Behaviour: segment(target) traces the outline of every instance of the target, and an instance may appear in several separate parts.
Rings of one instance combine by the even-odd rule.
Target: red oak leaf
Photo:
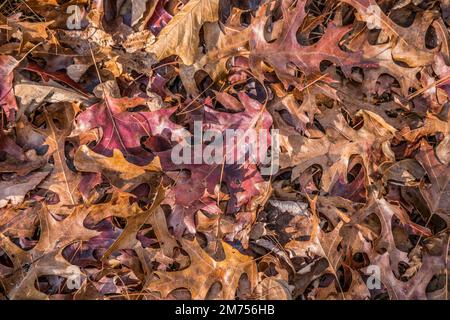
[[[225,162],[222,158],[222,163],[205,163],[205,158],[195,164],[195,158],[198,153],[204,154],[207,144],[197,145],[199,149],[195,150],[196,145],[193,144],[186,163],[174,163],[173,149],[162,151],[153,150],[160,158],[163,171],[174,173],[169,175],[176,182],[168,196],[169,202],[174,208],[172,220],[177,227],[177,234],[181,235],[186,227],[190,232],[194,231],[193,215],[200,209],[213,214],[218,212],[218,207],[210,200],[217,192],[217,187],[223,182],[227,187],[230,197],[227,208],[227,213],[237,213],[242,206],[250,203],[252,199],[261,193],[260,186],[264,181],[257,167],[257,163],[250,163],[248,156],[243,163]],[[243,135],[251,129],[265,130],[267,141],[265,152],[270,145],[271,136],[268,132],[272,124],[272,117],[259,102],[250,98],[245,93],[239,93],[239,98],[245,110],[235,114],[219,111],[205,106],[203,117],[203,130],[213,130],[221,133],[227,129],[240,129]],[[237,153],[237,146],[243,143],[237,136],[231,145],[223,145],[223,155],[229,156],[235,154],[234,159],[238,160]],[[245,141],[249,144],[259,145],[259,141]]]
[[[320,74],[320,63],[323,61],[330,61],[341,67],[345,75],[349,75],[353,66],[375,66],[374,64],[363,60],[361,52],[347,52],[340,49],[339,44],[344,35],[351,30],[352,26],[338,27],[333,23],[329,23],[325,33],[319,41],[313,45],[309,46],[305,46],[298,43],[297,38],[297,31],[303,23],[306,16],[305,8],[306,0],[297,1],[296,7],[290,7],[290,1],[283,1],[281,8],[283,12],[284,22],[280,36],[273,43],[268,43],[265,39],[265,30],[269,17],[264,17],[266,6],[264,6],[260,9],[258,17],[253,27],[253,31],[250,43],[251,50],[250,61],[251,67],[259,78],[263,78],[262,73],[262,63],[265,62],[273,67],[278,77],[286,88],[292,84],[297,84],[299,79],[294,76],[295,67],[299,68],[307,77],[316,74]]]
[[[13,121],[15,116],[15,112],[17,112],[18,108],[17,104],[13,90],[13,77],[14,79],[13,70],[18,66],[18,61],[12,57],[4,55],[0,55],[0,78],[3,80],[0,84],[0,107],[2,107],[6,114],[9,121]]]
[[[92,106],[77,116],[75,129],[72,135],[76,135],[95,128],[102,128],[101,137],[92,149],[96,152],[108,156],[112,156],[114,149],[119,149],[124,155],[127,160],[133,163],[141,165],[148,163],[153,157],[151,153],[142,148],[141,143],[144,139],[154,135],[163,135],[175,141],[179,141],[184,136],[184,128],[170,121],[169,117],[175,112],[175,108],[161,109],[157,111],[151,112],[144,111],[134,112],[128,110],[141,105],[145,105],[146,99],[142,98],[122,98],[118,99],[107,97],[105,100]]]

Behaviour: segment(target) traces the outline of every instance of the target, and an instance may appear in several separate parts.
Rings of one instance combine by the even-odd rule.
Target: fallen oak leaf
[[[92,103],[90,98],[72,89],[67,88],[52,80],[47,84],[25,81],[18,83],[14,85],[14,91],[19,107],[20,113],[30,113],[43,104],[43,103],[78,102],[84,105],[88,105]]]
[[[30,62],[22,69],[37,73],[41,76],[44,81],[47,82],[51,79],[62,82],[67,85],[73,89],[86,96],[88,96],[84,88],[80,85],[71,79],[66,73],[59,71],[49,72],[42,68],[37,64],[33,62]]]
[[[289,285],[286,281],[279,279],[274,278],[276,277],[268,277],[259,282],[255,290],[258,299],[263,300],[292,300],[291,288],[290,290]]]
[[[163,203],[171,206],[172,210],[170,215],[168,218],[168,224],[172,229],[175,237],[179,238],[184,234],[185,230],[194,235],[196,231],[195,214],[199,211],[204,211],[214,215],[222,214],[222,209],[218,208],[217,201],[212,200],[205,190],[203,184],[195,184],[196,179],[182,177],[176,180],[176,184],[168,193],[166,198]],[[191,188],[195,188],[197,190],[191,190]]]
[[[161,166],[158,156],[150,163],[144,166],[138,166],[131,163],[126,160],[120,150],[114,148],[112,157],[108,157],[95,153],[85,145],[82,145],[77,151],[74,157],[74,164],[78,171],[85,172],[100,173],[105,176],[112,185],[125,191],[130,191],[142,183],[151,182],[158,176],[161,171]]]
[[[47,21],[53,20],[53,23],[48,26],[52,29],[62,29],[67,28],[67,23],[72,18],[73,10],[73,6],[77,6],[80,11],[80,14],[82,18],[84,17],[85,5],[89,4],[89,0],[70,0],[63,3],[59,2],[55,0],[27,0],[26,4],[22,4],[22,9],[25,10],[30,11],[33,13],[38,14],[45,17]]]
[[[155,192],[155,194],[152,205],[146,210],[138,214],[127,217],[127,223],[124,229],[120,235],[112,245],[105,252],[102,257],[102,261],[105,261],[111,254],[120,249],[135,248],[135,246],[141,246],[136,236],[138,232],[145,223],[150,223],[152,216],[157,212],[155,211],[161,210],[160,205],[164,199],[165,195],[165,189],[161,184]]]
[[[37,156],[36,151],[32,149],[25,151],[10,137],[0,130],[0,152],[5,154],[3,161],[0,161],[0,173],[16,173],[21,176],[26,175],[35,170],[44,166],[47,162],[47,156]]]
[[[425,171],[422,167],[416,160],[412,159],[405,159],[380,167],[383,177],[382,179],[384,184],[390,183],[401,184],[407,186],[419,186],[421,181],[425,175]]]
[[[292,180],[296,178],[309,167],[316,164],[320,165],[324,171],[321,180],[321,187],[324,191],[329,192],[336,181],[341,178],[340,184],[347,184],[347,178],[348,168],[352,156],[356,155],[360,155],[362,159],[363,169],[361,170],[366,170],[366,178],[371,179],[372,172],[376,172],[376,166],[375,159],[384,158],[391,160],[394,154],[390,148],[390,139],[394,136],[396,129],[389,125],[378,115],[372,112],[365,110],[361,110],[356,114],[364,119],[364,126],[358,130],[355,130],[349,126],[341,114],[333,114],[333,118],[326,131],[326,135],[318,139],[303,139],[293,140],[296,144],[292,146],[292,150],[291,155],[280,155],[280,167],[283,168],[294,166]]]
[[[420,67],[415,67],[413,68],[401,66],[394,61],[392,57],[392,47],[390,43],[386,43],[377,45],[371,45],[369,42],[369,33],[361,33],[357,36],[349,41],[349,48],[355,50],[363,50],[363,56],[368,60],[373,59],[377,61],[379,67],[364,70],[363,87],[371,94],[375,94],[378,81],[382,75],[387,74],[392,76],[399,82],[400,86],[401,92],[405,97],[408,96],[410,87],[411,88],[419,89],[419,85],[417,82],[416,74],[420,71]]]
[[[432,66],[434,72],[438,75],[439,79],[434,85],[445,90],[447,94],[448,97],[450,97],[450,68],[446,63],[443,55],[441,54],[437,54],[435,58],[435,60]],[[433,87],[430,88],[433,89]]]
[[[148,30],[144,30],[139,32],[131,34],[122,44],[122,45],[128,53],[133,53],[138,51],[142,49],[143,48],[147,48],[151,46],[155,41],[155,38],[152,33]]]
[[[405,210],[400,205],[390,203],[383,198],[379,198],[374,194],[370,194],[367,205],[351,217],[350,225],[364,225],[363,221],[368,218],[371,214],[375,214],[378,218],[380,222],[381,228],[380,234],[374,242],[373,245],[374,250],[366,253],[368,254],[372,254],[372,252],[386,252],[393,273],[399,276],[398,267],[400,263],[408,261],[407,253],[402,251],[397,248],[393,231],[393,218],[398,218],[402,226],[410,228],[416,234],[427,237],[431,235],[431,231],[427,228],[412,222]]]
[[[25,238],[32,239],[35,231],[38,226],[39,220],[37,211],[41,208],[40,204],[35,203],[30,206],[26,206],[8,207],[1,209],[0,214],[0,232],[3,232],[3,234],[11,239],[16,239],[25,240]]]
[[[48,155],[53,157],[54,165],[53,170],[49,178],[43,183],[42,187],[50,190],[54,192],[58,195],[59,201],[57,207],[66,206],[72,206],[79,203],[79,196],[78,187],[80,180],[79,175],[70,169],[67,163],[65,150],[66,142],[72,130],[72,124],[75,113],[73,104],[61,104],[52,112],[44,111],[46,129],[35,129],[47,138],[44,143],[49,146]]]
[[[13,121],[15,117],[15,113],[19,110],[14,94],[13,87],[13,81],[14,77],[13,70],[19,65],[19,61],[10,56],[0,55],[0,78],[2,79],[2,83],[0,85],[0,105],[3,109],[9,121]]]
[[[159,241],[163,254],[168,257],[172,257],[175,247],[179,246],[177,242],[168,229],[167,223],[164,211],[159,207],[154,214],[150,218],[150,222],[155,233],[156,237]]]
[[[332,21],[328,26],[325,33],[317,43],[311,46],[304,46],[299,44],[297,40],[296,34],[306,17],[305,6],[307,1],[303,0],[297,2],[295,8],[290,7],[289,1],[282,1],[281,8],[283,12],[284,21],[281,34],[274,42],[268,43],[265,38],[265,27],[269,17],[265,17],[266,6],[262,6],[259,10],[256,21],[252,26],[253,31],[250,43],[250,64],[251,68],[257,77],[262,81],[264,77],[262,70],[263,63],[268,63],[274,70],[286,89],[291,85],[296,85],[300,87],[298,78],[294,76],[295,68],[300,70],[308,77],[315,75],[320,74],[320,63],[324,60],[330,61],[341,67],[345,75],[350,74],[351,68],[357,66],[363,66],[367,67],[376,66],[375,63],[364,61],[361,52],[344,52],[339,46],[340,40],[350,31],[351,27],[337,27]]]
[[[20,42],[19,53],[22,52],[25,47],[28,43],[34,43],[46,41],[52,42],[57,39],[50,34],[52,34],[48,27],[54,23],[54,21],[44,21],[36,22],[20,21],[17,19],[8,19],[8,25],[12,26],[16,30],[20,30],[19,36]],[[17,36],[17,33],[12,34]]]
[[[199,70],[203,70],[207,72],[213,81],[219,81],[223,79],[226,74],[227,68],[227,61],[232,57],[245,54],[248,41],[251,31],[250,27],[243,30],[227,30],[226,34],[222,30],[218,22],[212,23],[205,23],[203,27],[206,48],[207,52],[203,55],[198,55],[192,65],[180,65],[180,77],[189,94],[195,96],[199,94],[197,86],[193,80],[195,75]]]
[[[193,64],[198,54],[199,34],[202,25],[206,22],[213,22],[218,20],[218,0],[191,0],[178,12],[162,30],[159,34],[156,42],[146,49],[147,51],[155,54],[159,61],[171,55],[178,55],[185,65],[189,65]]]
[[[166,3],[167,5],[167,0],[161,1],[152,1],[153,3],[151,4],[150,11],[151,15],[146,19],[148,20],[146,25],[141,26],[141,28],[147,25],[153,35],[158,36],[161,31],[170,21],[173,17],[165,8]]]
[[[27,193],[32,190],[38,185],[48,176],[50,172],[49,167],[45,167],[42,171],[36,171],[24,176],[20,176],[13,179],[9,181],[0,181],[0,208],[6,207],[10,200],[13,205],[17,205],[21,203],[24,199]]]
[[[101,136],[93,149],[97,153],[111,157],[114,149],[120,150],[128,161],[138,165],[150,162],[153,157],[151,153],[145,150],[141,146],[141,140],[145,137],[149,137],[153,135],[165,135],[169,140],[180,141],[185,136],[185,129],[168,119],[175,112],[176,108],[161,109],[156,111],[150,112],[145,111],[133,112],[127,110],[139,106],[145,105],[147,100],[143,98],[112,98],[107,95],[103,101],[90,107],[75,118],[76,124],[71,136],[75,136],[93,129],[98,128],[102,129]]]
[[[221,299],[228,300],[234,299],[236,290],[240,279],[243,274],[246,274],[252,290],[256,285],[257,277],[257,272],[256,265],[252,257],[244,255],[227,243],[222,241],[225,257],[224,261],[217,261],[212,258],[201,248],[196,239],[192,241],[181,239],[182,248],[188,253],[191,260],[190,266],[186,269],[180,271],[166,272],[155,272],[159,279],[150,282],[145,289],[152,292],[160,292],[162,297],[165,298],[174,290],[180,288],[187,288],[190,292],[193,300],[204,299],[212,285],[217,281],[222,285]]]
[[[402,135],[407,141],[412,142],[418,141],[421,138],[429,135],[433,135],[437,133],[442,133],[444,137],[443,139],[436,148],[436,155],[440,161],[444,164],[450,164],[450,124],[448,121],[444,121],[440,119],[435,115],[429,112],[428,112],[424,121],[424,125],[416,129],[405,132]]]
[[[9,275],[4,281],[9,299],[48,299],[47,295],[37,290],[35,286],[36,279],[40,276],[49,275],[59,275],[68,278],[73,277],[74,269],[80,271],[79,268],[69,263],[62,255],[62,250],[71,243],[78,241],[86,241],[98,235],[97,231],[91,230],[84,227],[83,222],[88,212],[81,207],[75,208],[69,216],[61,221],[56,220],[44,206],[39,211],[40,228],[41,236],[36,246],[32,249],[28,251],[23,250],[17,246],[7,237],[0,233],[0,245],[6,252],[13,262],[14,268],[13,274]],[[23,272],[24,268],[29,268],[28,272]]]
[[[433,148],[425,140],[421,140],[419,153],[416,158],[425,170],[427,173],[431,183],[430,185],[423,185],[420,190],[432,214],[437,214],[448,223],[450,222],[450,214],[449,210],[450,206],[450,176],[449,165],[441,163],[437,157]]]
[[[345,255],[337,249],[343,237],[339,234],[344,222],[340,221],[331,232],[326,233],[319,227],[319,218],[316,213],[311,216],[311,221],[312,229],[310,237],[308,241],[291,240],[284,246],[291,258],[295,257],[314,258],[321,257],[325,258],[328,264],[327,268],[323,272],[327,270],[333,274],[336,279],[336,283],[338,283],[337,271]],[[341,295],[344,294],[341,288]]]
[[[366,197],[367,191],[365,185],[366,180],[365,175],[365,170],[361,168],[358,174],[355,178],[351,183],[345,183],[346,178],[341,175],[333,186],[330,191],[330,195],[334,196],[338,196],[352,201],[358,203],[364,203],[367,201]]]
[[[214,195],[216,187],[222,181],[227,185],[231,198],[228,204],[227,213],[238,213],[239,208],[249,203],[252,199],[261,194],[267,184],[259,172],[256,164],[244,159],[243,163],[229,164],[224,161],[229,157],[238,160],[240,155],[237,148],[243,145],[243,137],[253,129],[268,134],[262,138],[269,140],[265,145],[251,139],[245,141],[253,150],[266,151],[271,142],[269,131],[272,124],[272,120],[270,115],[262,104],[243,93],[239,93],[238,96],[245,110],[238,113],[221,112],[209,107],[205,106],[202,130],[210,130],[221,134],[227,129],[234,129],[240,134],[232,138],[234,142],[219,148],[225,148],[219,160],[223,161],[223,166],[214,162],[197,164],[192,153],[187,155],[189,162],[177,164],[173,163],[173,152],[181,158],[185,158],[183,146],[188,146],[185,141],[177,145],[173,149],[161,152],[154,152],[160,157],[163,170],[169,172],[188,169],[191,175],[173,174],[176,184],[171,190],[172,198],[176,204],[183,206],[185,211],[192,215],[196,212],[188,208],[200,198],[204,204],[210,202],[205,200],[204,196]],[[203,154],[207,145],[201,145],[201,154]],[[214,206],[206,205],[205,207],[216,210]],[[182,151],[183,157],[179,156]]]
[[[437,12],[429,11],[421,12],[416,16],[412,26],[407,27],[403,27],[397,24],[385,14],[375,0],[339,0],[348,4],[355,8],[360,16],[371,29],[380,28],[389,36],[392,44],[392,57],[397,61],[403,62],[411,67],[420,67],[432,63],[434,58],[434,51],[426,48],[425,41],[426,31],[433,21],[437,16]]]
[[[366,283],[365,283],[360,274],[360,273],[352,269],[347,266],[344,266],[344,274],[348,273],[349,280],[348,289],[343,292],[345,300],[366,300],[370,297],[370,293]],[[338,292],[336,287],[333,282],[332,284],[325,288],[320,287],[316,289],[315,293],[315,299],[320,300],[337,300],[342,299],[342,293]]]
[[[422,260],[422,265],[412,278],[405,282],[398,279],[392,269],[388,251],[383,254],[370,257],[371,264],[379,267],[381,274],[381,281],[388,291],[390,299],[395,300],[426,300],[427,296],[426,289],[433,276],[446,268],[446,263],[443,256],[433,256],[427,253],[426,252]]]

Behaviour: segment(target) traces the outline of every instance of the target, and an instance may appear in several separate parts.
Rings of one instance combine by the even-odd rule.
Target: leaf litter
[[[450,9],[446,1],[346,0],[141,0],[68,0],[1,0],[0,13],[0,299],[301,299],[449,299],[450,149],[450,50],[449,43]],[[179,163],[170,156],[185,141],[195,139],[195,124],[200,120],[203,130],[240,130],[245,133],[255,129],[268,133],[278,129],[279,145],[270,144],[262,151],[279,155],[279,170],[265,176],[262,161],[239,163]],[[201,144],[200,153],[211,145]]]

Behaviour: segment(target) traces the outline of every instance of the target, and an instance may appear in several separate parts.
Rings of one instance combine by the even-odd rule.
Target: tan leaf
[[[5,282],[2,282],[6,287],[9,299],[48,299],[47,295],[37,290],[35,286],[36,279],[40,276],[49,275],[56,275],[68,278],[73,275],[74,270],[79,270],[79,268],[69,263],[62,255],[62,250],[70,244],[76,241],[86,241],[99,234],[97,231],[88,229],[83,226],[83,222],[88,212],[80,207],[74,209],[70,215],[65,219],[61,221],[57,221],[50,213],[45,206],[38,211],[41,229],[41,234],[39,242],[32,250],[24,251],[17,246],[7,237],[0,233],[0,246],[8,255],[11,259],[14,265],[13,274],[9,276]],[[22,268],[26,265],[30,265],[30,269],[24,273]]]
[[[127,161],[120,150],[114,149],[112,157],[107,157],[96,153],[85,145],[82,145],[75,154],[74,161],[76,169],[83,172],[102,173],[111,183],[111,184],[126,191],[130,191],[141,183],[147,182],[157,177],[157,172],[161,171],[161,165],[158,158],[156,158],[149,164],[145,166],[137,166]]]
[[[161,278],[152,282],[148,285],[147,290],[160,292],[164,299],[172,291],[179,288],[185,288],[189,290],[193,299],[204,299],[212,285],[216,282],[220,283],[222,287],[221,298],[227,300],[234,299],[240,277],[246,273],[253,289],[254,285],[255,287],[257,274],[256,265],[252,258],[244,255],[223,241],[222,243],[226,258],[222,261],[217,261],[210,257],[200,246],[196,239],[195,241],[181,240],[183,249],[189,254],[191,261],[190,266],[186,269],[180,271],[168,272],[159,272],[155,273]]]
[[[65,148],[67,137],[71,134],[72,124],[75,113],[73,104],[61,104],[52,112],[44,111],[46,125],[48,127],[44,130],[37,130],[41,133],[46,136],[45,144],[49,145],[48,155],[53,156],[54,164],[54,168],[50,176],[42,185],[43,188],[46,188],[58,194],[59,199],[58,206],[74,205],[78,204],[79,192],[77,188],[80,180],[80,176],[69,168],[66,159]]]
[[[146,50],[155,54],[159,60],[163,59],[171,55],[178,55],[185,65],[189,65],[194,62],[199,51],[199,32],[202,26],[206,22],[213,22],[218,20],[218,0],[190,0],[174,17],[158,36],[157,41]]]

